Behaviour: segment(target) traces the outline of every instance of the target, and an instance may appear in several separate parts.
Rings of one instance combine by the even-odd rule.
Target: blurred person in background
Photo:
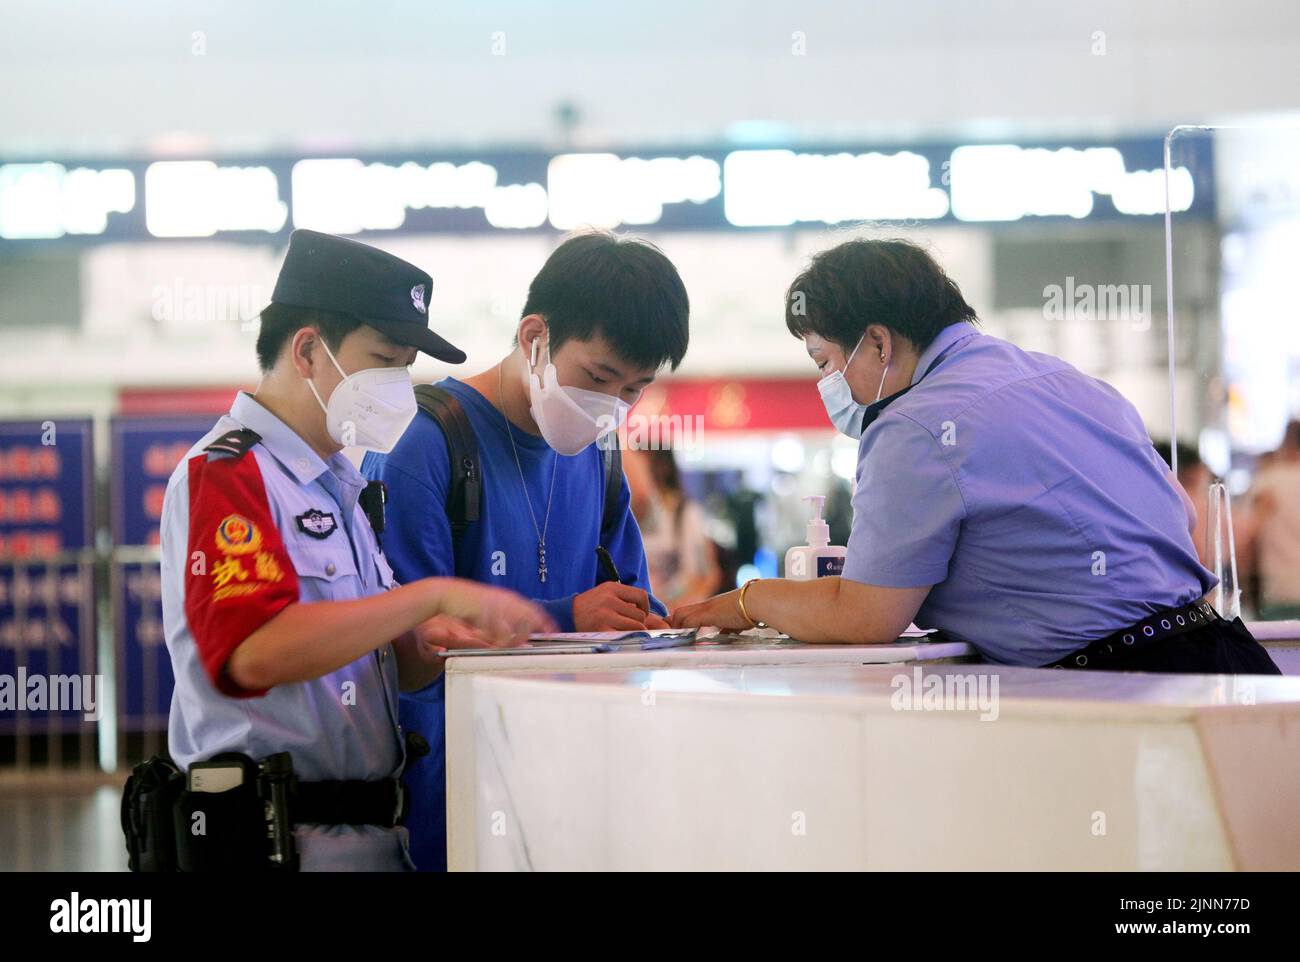
[[[823,375],[818,385],[829,418],[841,432],[860,441],[853,523],[842,576],[802,581],[755,579],[732,592],[674,611],[673,624],[741,630],[765,624],[805,642],[888,643],[915,621],[972,644],[988,661],[1019,666],[1185,672],[1280,673],[1240,619],[1223,620],[1203,598],[1217,581],[1199,562],[1191,537],[1193,507],[1156,450],[1136,409],[1113,388],[1052,356],[1026,351],[975,329],[976,315],[955,284],[927,252],[906,240],[852,240],[817,255],[787,291],[786,323]]]
[[[644,532],[644,519],[651,509],[651,502],[655,489],[649,461],[649,452],[639,447],[625,446],[622,452],[623,469],[629,492],[629,501],[632,512]]]
[[[1195,513],[1195,523],[1192,528],[1192,539],[1202,565],[1212,565],[1211,547],[1208,541],[1209,487],[1216,478],[1203,462],[1196,448],[1179,442],[1178,447],[1178,461],[1177,480],[1190,499]],[[1167,439],[1155,443],[1156,449],[1166,464],[1171,464],[1171,447]]]
[[[675,370],[687,351],[689,301],[676,268],[658,248],[638,239],[593,230],[570,237],[556,248],[531,282],[512,350],[493,367],[463,381],[447,377],[434,386],[456,434],[470,433],[476,447],[477,516],[471,520],[454,518],[463,501],[463,462],[454,465],[443,423],[432,416],[417,417],[389,454],[367,453],[361,471],[387,485],[389,501],[384,547],[400,580],[451,574],[514,590],[536,601],[564,632],[667,628],[665,606],[652,595],[645,553],[616,446],[598,442],[624,422],[627,412],[666,364]],[[425,737],[432,752],[407,768],[414,801],[408,823],[414,861],[422,870],[446,870],[444,688],[441,673],[429,686],[402,696],[401,724]],[[619,575],[613,580],[600,563],[597,546],[607,550]]]
[[[835,545],[846,545],[851,534],[852,522],[852,487],[839,477],[832,477],[827,490],[823,515],[830,531],[830,544]]]
[[[1260,617],[1267,620],[1300,619],[1300,420],[1288,423],[1281,446],[1267,460],[1257,473],[1249,495],[1251,537],[1246,548],[1239,543],[1239,550],[1253,558],[1258,584]]]
[[[701,505],[687,495],[682,486],[679,469],[672,449],[657,449],[645,452],[649,470],[647,474],[650,485],[643,512],[638,514],[649,568],[650,580],[656,595],[671,610],[680,605],[709,597],[721,587],[722,573],[716,558],[715,547],[706,532],[706,517]]]

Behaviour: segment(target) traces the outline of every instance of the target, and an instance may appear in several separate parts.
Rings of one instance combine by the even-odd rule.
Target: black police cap
[[[272,303],[350,314],[401,345],[410,346],[448,363],[462,363],[467,355],[428,328],[427,306],[432,284],[431,276],[412,264],[376,248],[349,239],[300,228],[291,233],[288,250],[271,299]]]

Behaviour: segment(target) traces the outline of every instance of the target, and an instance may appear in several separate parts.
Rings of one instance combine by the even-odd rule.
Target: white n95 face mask
[[[538,339],[533,341],[530,365],[526,373],[529,391],[531,413],[548,445],[561,455],[574,456],[625,422],[630,406],[623,400],[603,393],[559,385],[556,369],[550,359],[548,333],[546,352],[546,364],[540,377],[531,369],[537,365]]]
[[[818,381],[818,389],[831,422],[842,433],[851,438],[860,438],[864,428],[862,416],[869,406],[856,402],[853,398],[851,389],[844,376],[865,338],[865,330],[847,360],[843,369],[833,371]],[[880,400],[884,382],[890,368],[886,364],[875,401]]]
[[[333,390],[327,403],[323,401],[313,381],[309,377],[308,386],[325,413],[327,431],[335,442],[344,446],[356,445],[379,453],[389,453],[417,414],[418,408],[409,373],[405,368],[369,368],[350,375],[345,373],[322,337],[321,344],[343,379]]]

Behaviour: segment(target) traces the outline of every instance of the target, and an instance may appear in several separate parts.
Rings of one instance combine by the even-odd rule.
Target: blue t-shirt
[[[914,620],[919,626],[939,628],[973,645],[988,661],[1019,666],[1043,666],[1157,611],[1198,600],[1218,582],[1199,562],[1189,531],[1189,510],[1134,407],[1113,388],[1052,356],[1022,350],[1004,340],[980,334],[964,321],[944,329],[919,359],[913,389],[886,408],[864,432],[860,444],[853,522],[842,577],[887,588],[933,586]],[[945,356],[929,374],[923,373],[940,353]]]
[[[457,576],[516,591],[546,607],[561,630],[573,631],[573,597],[596,586],[601,579],[595,548],[601,543],[609,551],[620,574],[648,592],[649,578],[640,532],[631,510],[628,486],[624,478],[612,529],[601,533],[605,496],[604,453],[594,444],[573,457],[559,455],[540,438],[514,427],[484,396],[463,383],[449,377],[438,384],[458,398],[476,434],[481,475],[480,515],[454,542],[446,507],[451,468],[445,436],[433,419],[421,412],[389,454],[366,453],[361,469],[366,478],[383,480],[389,489],[382,548],[400,583],[431,576]],[[446,870],[443,677],[424,689],[401,695],[400,720],[404,730],[420,732],[430,744],[431,754],[408,764],[405,777],[412,790],[412,807],[408,820],[412,856],[419,869]],[[541,582],[538,570],[538,538],[529,509],[530,504],[538,528],[545,527],[547,581]],[[651,606],[662,615],[666,608],[651,596]],[[509,440],[513,436],[518,465]]]

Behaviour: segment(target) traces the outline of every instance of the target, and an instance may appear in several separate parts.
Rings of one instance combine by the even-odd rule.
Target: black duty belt
[[[409,798],[405,785],[395,778],[376,781],[331,781],[299,782],[294,786],[290,807],[293,823],[371,825],[393,827],[402,824],[409,810]]]
[[[1096,669],[1122,665],[1127,654],[1157,642],[1178,636],[1216,622],[1224,620],[1208,602],[1197,601],[1181,607],[1160,611],[1127,628],[1121,629],[1103,638],[1093,641],[1083,648],[1043,667],[1052,668]]]

